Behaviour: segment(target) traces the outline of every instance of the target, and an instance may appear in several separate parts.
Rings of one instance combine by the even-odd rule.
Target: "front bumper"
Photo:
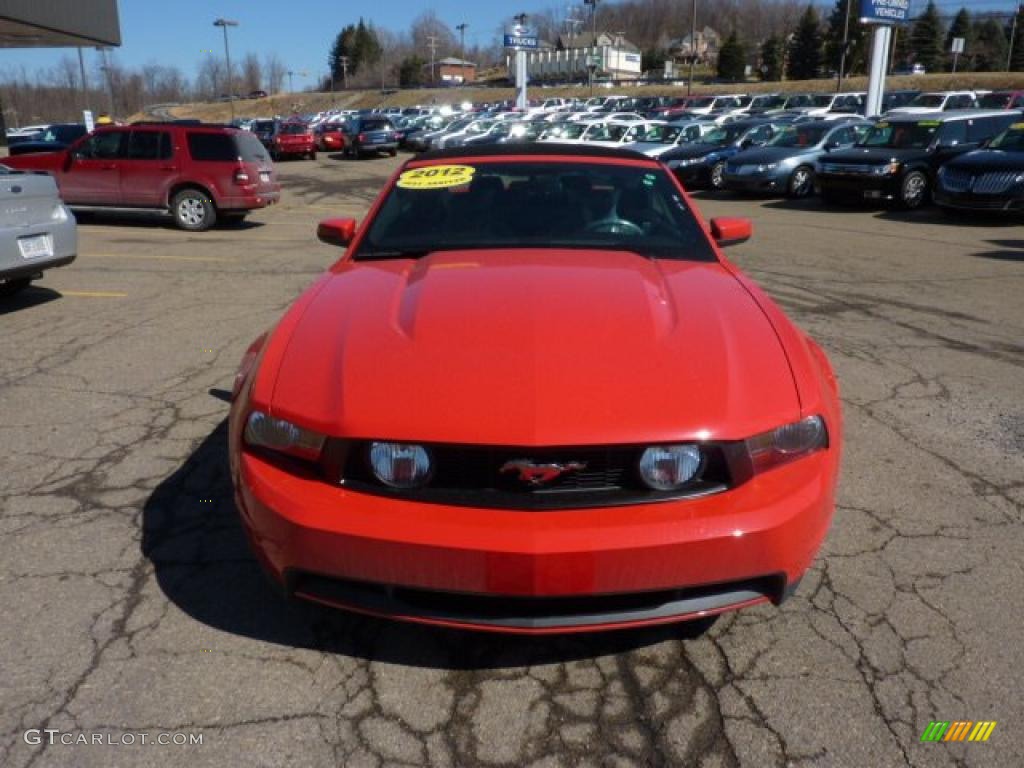
[[[692,188],[705,187],[710,184],[710,167],[706,164],[693,164],[695,165],[683,166],[671,169],[673,173],[682,185],[686,188]]]
[[[768,601],[779,602],[810,565],[828,529],[833,511],[838,451],[833,448],[758,476],[731,490],[709,497],[634,506],[533,512],[470,508],[401,501],[360,493],[297,474],[244,451],[233,458],[236,503],[255,552],[272,577],[294,595],[343,608],[412,621],[494,631],[533,633],[576,631],[660,623],[704,616]]]
[[[398,147],[398,141],[393,141],[391,142],[386,142],[359,144],[357,147],[358,152],[362,153],[379,152],[384,152],[397,151]]]
[[[787,187],[789,177],[791,170],[787,170],[762,173],[753,173],[747,174],[726,172],[724,176],[726,190],[748,192],[771,192],[784,191]]]
[[[882,176],[868,174],[852,176],[825,174],[818,174],[817,179],[817,184],[822,191],[853,199],[891,201],[898,199],[902,177],[898,174]]]
[[[316,145],[312,142],[305,144],[283,144],[274,146],[274,149],[278,155],[302,155],[316,151]]]
[[[78,242],[77,235],[77,225],[74,216],[70,215],[66,221],[41,223],[25,227],[0,227],[0,279],[14,279],[36,275],[45,270],[67,265],[76,259]],[[28,259],[22,257],[17,242],[19,238],[37,235],[51,235],[53,255]]]
[[[946,190],[939,185],[935,190],[932,197],[937,205],[949,208],[1000,213],[1017,213],[1024,212],[1024,192],[987,195],[981,195],[973,193],[955,193]]]

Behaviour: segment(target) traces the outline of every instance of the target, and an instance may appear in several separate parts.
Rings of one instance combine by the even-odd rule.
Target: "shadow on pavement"
[[[272,643],[418,667],[459,670],[519,667],[615,654],[669,640],[697,638],[709,628],[712,621],[594,634],[536,637],[521,637],[466,632],[386,621],[285,599],[262,573],[249,548],[234,506],[227,455],[227,423],[224,419],[181,466],[158,486],[144,504],[142,554],[153,563],[158,584],[168,599],[190,617],[219,630]]]
[[[206,234],[202,232],[190,232],[178,229],[170,215],[144,211],[137,213],[105,213],[79,212],[75,214],[79,226],[86,228],[99,225],[114,226],[129,228],[143,228],[150,229],[157,227],[181,232],[185,236]],[[227,230],[238,231],[262,228],[266,223],[247,219],[239,221],[223,220],[218,221],[210,231]]]
[[[33,284],[13,295],[5,297],[0,294],[0,315],[28,309],[32,307],[42,305],[61,298],[60,293],[50,288]]]
[[[985,241],[1000,248],[1000,250],[985,251],[974,254],[977,257],[997,260],[1010,261],[1024,261],[1024,240],[1006,240],[999,239]]]

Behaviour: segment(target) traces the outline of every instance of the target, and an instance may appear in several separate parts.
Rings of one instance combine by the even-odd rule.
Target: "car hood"
[[[765,147],[750,149],[740,152],[732,158],[732,162],[738,165],[745,164],[753,164],[757,165],[775,163],[801,155],[813,155],[821,151],[815,146],[798,148],[794,147]]]
[[[772,326],[744,286],[722,264],[648,259],[632,252],[531,249],[435,252],[418,260],[342,263],[322,284],[285,342],[270,404],[274,414],[328,434],[442,442],[512,445],[573,445],[747,437],[799,417],[799,403],[789,364]]]
[[[1009,171],[1024,172],[1024,152],[982,149],[969,152],[948,162],[946,167],[955,167],[959,169],[979,172],[994,171]]]
[[[712,145],[706,144],[692,144],[680,146],[661,156],[663,161],[701,157],[732,148],[731,144]]]
[[[896,107],[885,114],[894,116],[901,115],[931,115],[941,113],[942,107]]]

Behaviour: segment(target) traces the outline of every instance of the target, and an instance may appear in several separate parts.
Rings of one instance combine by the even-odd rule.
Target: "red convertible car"
[[[321,240],[348,247],[345,253],[246,354],[235,379],[229,431],[231,468],[240,515],[258,560],[289,595],[359,612],[405,620],[490,631],[548,633],[618,628],[698,618],[765,602],[779,603],[795,589],[823,541],[832,518],[842,437],[836,379],[824,354],[755,284],[722,256],[718,247],[749,238],[750,223],[740,219],[703,220],[671,172],[654,160],[617,149],[520,145],[454,149],[424,154],[395,173],[360,228],[350,219],[325,220],[318,229]]]

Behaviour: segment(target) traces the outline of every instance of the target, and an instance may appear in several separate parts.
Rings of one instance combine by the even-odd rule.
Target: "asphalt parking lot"
[[[724,617],[703,635],[688,626],[565,638],[518,639],[418,628],[283,602],[261,577],[236,522],[227,470],[224,397],[243,351],[340,252],[315,240],[315,222],[330,215],[362,215],[398,159],[345,162],[322,153],[317,161],[281,163],[283,202],[234,228],[191,234],[137,220],[94,219],[80,225],[80,258],[0,307],[0,681],[0,766],[380,766],[384,765],[629,766],[1019,766],[1024,764],[1024,644],[1020,643],[1024,598],[1024,378],[1024,232],[1018,224],[957,222],[930,210],[911,215],[858,209],[826,211],[819,204],[698,196],[704,215],[746,215],[754,219],[755,238],[729,252],[830,354],[842,384],[847,437],[836,519],[820,557],[795,597],[780,608],[760,607]],[[987,743],[923,744],[920,735],[930,721],[998,721]],[[137,734],[200,734],[202,745],[142,745]],[[102,736],[102,744],[60,743],[60,734]],[[58,730],[54,743],[25,733],[28,729]]]

